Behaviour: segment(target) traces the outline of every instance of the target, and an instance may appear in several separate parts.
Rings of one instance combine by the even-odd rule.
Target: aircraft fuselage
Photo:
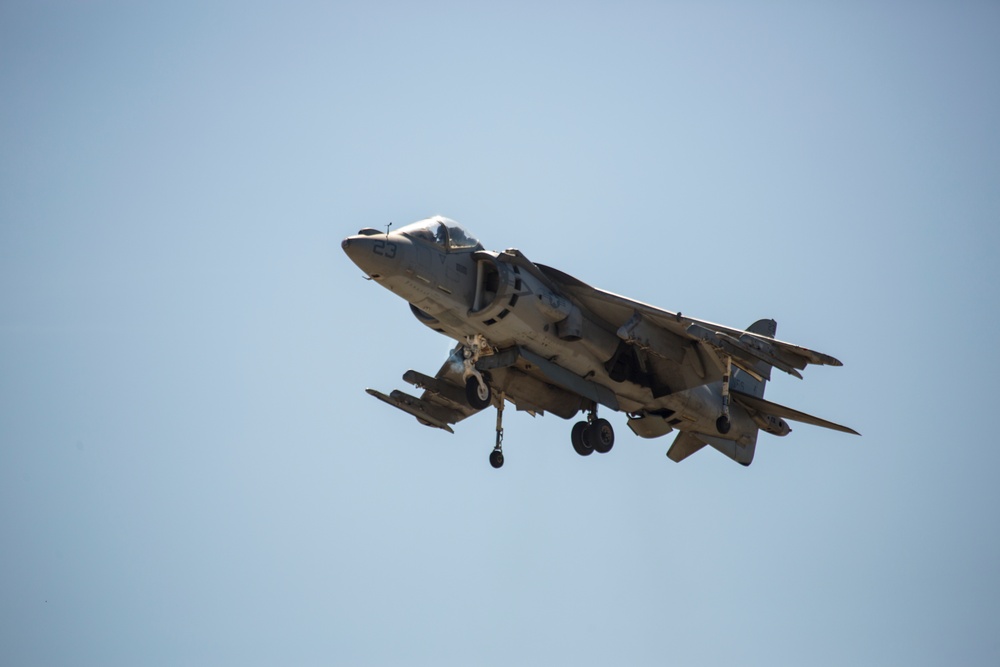
[[[614,360],[623,348],[622,339],[557,292],[528,263],[515,261],[519,254],[512,250],[502,254],[483,250],[478,242],[464,246],[452,242],[443,229],[438,239],[427,233],[387,232],[367,229],[342,241],[342,249],[370,278],[409,302],[416,318],[430,328],[462,343],[480,334],[497,350],[520,348],[516,371],[543,385],[560,387],[610,408],[641,416],[663,414],[663,419],[641,419],[647,432],[635,431],[645,437],[659,437],[675,428],[713,434],[722,405],[720,382],[713,382],[678,391],[659,391],[632,378],[614,377]],[[756,438],[757,426],[746,411],[735,405],[731,407],[731,430],[723,439],[737,442]],[[566,402],[565,410],[551,410],[568,419],[589,405]]]

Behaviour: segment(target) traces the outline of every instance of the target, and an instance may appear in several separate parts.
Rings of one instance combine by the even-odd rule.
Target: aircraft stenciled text
[[[373,246],[373,253],[377,255],[383,256],[389,259],[394,259],[397,253],[397,246],[395,243],[386,241],[376,241]]]

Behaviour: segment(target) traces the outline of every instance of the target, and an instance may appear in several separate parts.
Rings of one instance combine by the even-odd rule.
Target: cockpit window
[[[400,229],[399,232],[408,236],[414,239],[419,239],[435,243],[439,243],[437,232],[441,226],[439,222],[429,219],[413,223]]]
[[[431,242],[448,250],[475,249],[481,249],[481,244],[476,238],[472,236],[456,222],[442,216],[436,216],[416,222],[402,228],[398,231],[414,239],[419,239]]]
[[[480,242],[469,234],[466,230],[453,221],[448,221],[448,229],[450,237],[450,249],[455,250],[455,249],[476,248],[482,247]]]

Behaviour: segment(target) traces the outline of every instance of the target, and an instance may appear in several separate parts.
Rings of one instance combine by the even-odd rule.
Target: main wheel
[[[597,419],[587,427],[583,434],[584,441],[588,443],[594,450],[600,453],[608,453],[612,448],[614,444],[614,432],[610,422],[604,419]]]
[[[502,467],[504,462],[504,458],[502,452],[499,450],[495,450],[490,453],[489,460],[491,465],[494,469],[498,469]]]
[[[466,380],[465,392],[468,403],[473,409],[480,410],[485,408],[490,405],[492,397],[492,391],[488,383],[484,382],[482,385],[475,376],[471,376]]]
[[[583,434],[589,423],[581,421],[574,424],[571,434],[571,440],[575,451],[582,456],[589,456],[594,450],[592,446],[588,445],[585,441]]]

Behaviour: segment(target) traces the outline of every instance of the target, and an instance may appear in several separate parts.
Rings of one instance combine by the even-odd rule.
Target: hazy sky
[[[467,3],[14,2],[0,10],[0,664],[25,665],[979,664],[1000,664],[1000,537],[996,400],[1000,214],[1000,7],[995,3],[512,3],[476,10]],[[400,389],[406,369],[436,372],[452,343],[417,323],[402,300],[361,277],[338,243],[364,226],[402,225],[433,213],[456,218],[493,250],[511,247],[602,288],[734,327],[774,316],[780,338],[839,357],[844,368],[808,368],[803,382],[777,372],[767,398],[857,428],[860,438],[799,424],[784,440],[762,434],[753,466],[745,469],[710,449],[676,465],[664,456],[673,437],[641,441],[611,412],[619,439],[610,455],[580,458],[569,445],[571,421],[507,412],[504,469],[490,468],[494,418],[484,413],[444,434],[366,396],[363,388]]]

